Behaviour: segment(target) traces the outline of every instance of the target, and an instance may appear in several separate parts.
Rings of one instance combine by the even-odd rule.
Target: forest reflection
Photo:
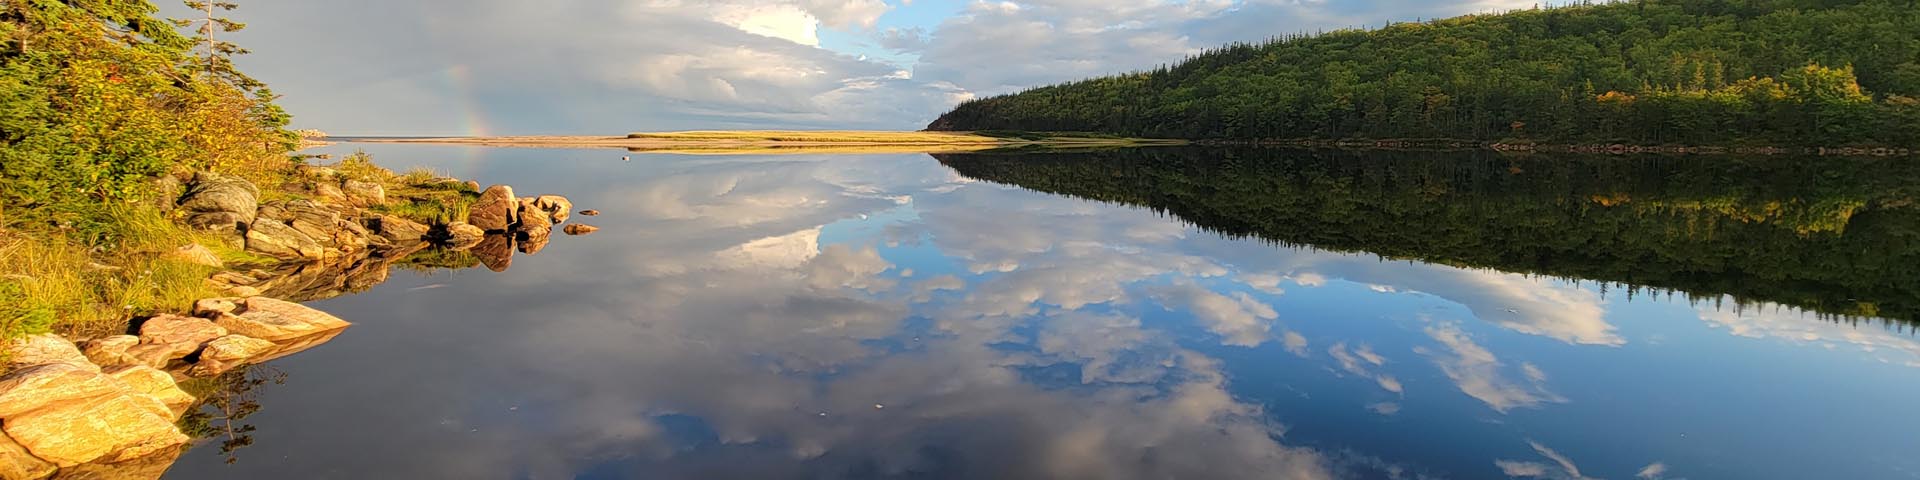
[[[1789,157],[1500,155],[1486,152],[1369,152],[1324,150],[1172,148],[1060,153],[1019,152],[935,155],[942,163],[969,177],[1040,191],[1153,209],[1225,236],[1257,238],[1283,246],[1370,253],[1379,257],[1627,285],[1627,295],[1684,295],[1697,302],[1772,303],[1802,308],[1841,323],[1886,319],[1911,329],[1920,319],[1920,213],[1914,194],[1920,187],[1920,166],[1906,159]]]

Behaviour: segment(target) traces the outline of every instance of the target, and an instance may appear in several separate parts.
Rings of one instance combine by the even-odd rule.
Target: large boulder
[[[504,185],[493,185],[484,190],[478,199],[469,209],[468,223],[488,231],[505,231],[518,222],[519,201],[514,195],[511,187]]]
[[[207,230],[224,231],[247,227],[255,220],[259,191],[257,187],[242,178],[222,175],[210,172],[197,173],[192,183],[181,197],[178,207],[187,213],[186,223],[190,226]]]
[[[27,367],[48,364],[67,364],[98,373],[99,368],[89,361],[74,343],[54,334],[39,334],[28,336],[15,340],[8,345],[8,354],[5,369],[9,371]]]
[[[247,232],[247,248],[252,251],[284,260],[305,260],[314,261],[335,259],[365,250],[369,244],[371,234],[355,220],[345,217],[338,208],[306,200],[295,200],[283,202],[271,202],[261,207],[254,227]]]
[[[266,297],[252,297],[243,299],[230,298],[202,300],[196,304],[195,313],[205,312],[218,324],[234,334],[271,341],[291,339],[347,327],[350,323],[328,314],[299,304]]]
[[[173,410],[162,400],[137,390],[118,378],[66,363],[53,363],[16,370],[0,378],[0,430],[34,456],[62,467],[98,461],[111,462],[141,457],[186,443],[189,439],[173,425]]]

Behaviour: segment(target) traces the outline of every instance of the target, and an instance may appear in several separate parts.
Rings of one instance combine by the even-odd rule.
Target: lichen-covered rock
[[[271,341],[239,335],[229,335],[212,341],[206,345],[199,358],[203,360],[234,361],[243,361],[259,356],[276,348],[276,344]]]
[[[38,408],[47,403],[89,398],[113,393],[119,387],[108,377],[102,376],[97,368],[91,369],[64,363],[52,363],[18,369],[0,377],[0,418],[9,421],[16,415]]]
[[[222,299],[237,305],[235,309],[225,312],[216,312],[213,321],[235,334],[272,341],[284,340],[347,327],[350,323],[328,314],[302,305],[266,297],[254,297],[243,299]]]
[[[179,207],[187,212],[186,224],[196,228],[219,231],[248,227],[254,221],[258,203],[259,188],[241,178],[222,175],[210,172],[197,173],[192,183],[181,197]]]
[[[217,338],[228,335],[227,330],[206,319],[202,318],[163,314],[149,319],[142,323],[139,330],[140,342],[146,344],[189,344],[197,347]]]
[[[518,222],[517,214],[519,207],[518,199],[514,195],[511,187],[504,185],[493,185],[484,190],[478,199],[469,209],[468,223],[488,231],[505,231]]]
[[[28,336],[12,341],[7,347],[9,353],[5,370],[10,370],[48,364],[68,364],[96,372],[100,369],[89,361],[74,343],[54,334],[38,334]]]
[[[594,226],[576,223],[567,225],[563,230],[565,234],[572,236],[588,235],[599,230],[599,228]]]
[[[171,413],[171,418],[178,420],[197,400],[180,388],[171,375],[163,371],[144,365],[128,365],[106,369],[104,373],[120,380],[128,386],[133,392],[153,397],[166,405]]]
[[[386,204],[386,193],[383,186],[377,183],[352,180],[347,180],[342,184],[342,188],[350,204],[363,207]]]
[[[167,368],[173,360],[186,357],[199,349],[199,345],[191,343],[173,343],[169,344],[155,343],[143,343],[128,348],[125,354],[134,360],[133,364],[150,366],[156,368]]]
[[[131,335],[116,335],[93,339],[80,343],[79,347],[83,355],[91,362],[102,367],[141,363],[137,359],[127,353],[128,349],[139,343],[139,338]]]
[[[0,479],[39,479],[53,475],[58,467],[51,463],[34,456],[12,439],[0,435]]]
[[[116,392],[90,397],[45,403],[35,409],[6,417],[0,429],[35,456],[63,467],[98,461],[111,462],[140,457],[183,444],[190,440],[173,425],[170,409],[154,397]],[[89,374],[96,377],[109,378],[99,374]]]

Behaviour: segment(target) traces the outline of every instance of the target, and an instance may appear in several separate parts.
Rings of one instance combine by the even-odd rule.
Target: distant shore
[[[1029,147],[1079,148],[1184,145],[1185,141],[1109,137],[1088,134],[936,132],[856,131],[691,131],[684,132],[635,133],[623,136],[505,136],[483,137],[331,137],[326,140],[342,142],[465,145],[500,147],[560,148],[617,148],[637,152],[708,154],[744,153],[954,153],[1004,148]]]

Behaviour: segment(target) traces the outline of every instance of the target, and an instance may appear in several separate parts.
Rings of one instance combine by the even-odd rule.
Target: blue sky
[[[248,1],[233,15],[251,27],[230,37],[256,52],[239,62],[251,74],[268,82],[301,126],[341,134],[386,135],[609,134],[645,130],[757,128],[917,129],[960,101],[1053,83],[1168,64],[1222,42],[1257,40],[1291,32],[1334,29],[1532,6],[1532,0],[792,0],[331,0],[327,2]],[[170,3],[165,13],[183,13]]]

